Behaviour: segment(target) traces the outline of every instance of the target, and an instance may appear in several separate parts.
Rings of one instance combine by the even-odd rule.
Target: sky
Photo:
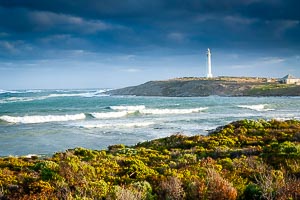
[[[289,73],[300,78],[300,0],[295,0],[0,0],[0,89],[47,89],[70,88],[116,88],[139,84],[152,80],[160,80],[178,77],[202,77],[206,75],[206,50],[210,47],[212,54],[212,72],[214,76],[282,77]]]

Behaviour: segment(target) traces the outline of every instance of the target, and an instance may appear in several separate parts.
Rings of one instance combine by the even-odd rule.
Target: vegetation
[[[212,132],[207,136],[198,135],[190,137],[178,134],[169,137],[141,143],[131,147],[120,145],[109,146],[107,150],[93,150],[78,148],[61,153],[57,153],[50,158],[41,159],[36,157],[26,158],[7,157],[0,159],[0,199],[118,199],[122,200],[145,199],[149,200],[162,199],[176,200],[187,199],[191,200],[196,199],[227,199],[231,200],[240,199],[300,199],[300,121],[292,120],[285,121],[244,120],[233,122]]]

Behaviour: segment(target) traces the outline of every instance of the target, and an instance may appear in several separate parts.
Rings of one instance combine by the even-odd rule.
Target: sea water
[[[217,96],[201,97],[147,97],[125,96],[109,96],[103,93],[107,90],[97,89],[87,90],[20,90],[14,91],[0,90],[0,156],[12,155],[17,156],[30,154],[47,155],[77,147],[96,149],[106,149],[109,145],[122,143],[127,145],[131,145],[141,142],[171,135],[177,133],[188,135],[200,134],[205,135],[211,130],[230,122],[242,119],[270,119],[274,118],[279,120],[292,119],[300,119],[300,98],[296,97],[221,97]]]

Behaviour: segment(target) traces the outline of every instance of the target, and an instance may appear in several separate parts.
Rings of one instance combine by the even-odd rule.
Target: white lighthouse
[[[207,78],[212,78],[213,76],[211,70],[211,53],[209,47],[207,50]]]

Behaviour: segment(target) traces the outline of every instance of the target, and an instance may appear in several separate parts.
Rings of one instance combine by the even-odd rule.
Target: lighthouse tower
[[[211,53],[209,47],[207,50],[207,76],[205,77],[210,78],[214,77],[213,76],[211,70]]]

